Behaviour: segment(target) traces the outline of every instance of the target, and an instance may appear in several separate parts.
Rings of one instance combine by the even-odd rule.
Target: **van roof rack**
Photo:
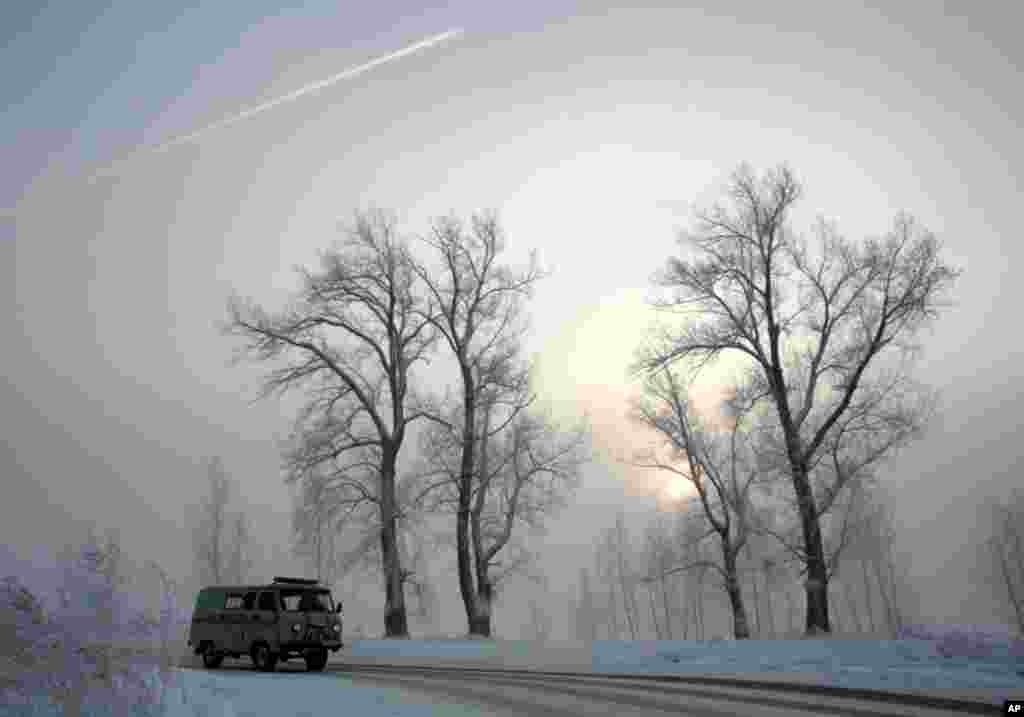
[[[274,583],[285,583],[309,585],[315,585],[319,584],[319,580],[311,579],[276,576],[272,579]]]

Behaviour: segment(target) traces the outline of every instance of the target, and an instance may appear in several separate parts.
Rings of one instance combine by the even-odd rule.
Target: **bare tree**
[[[579,588],[579,596],[572,614],[574,618],[574,630],[576,638],[591,642],[598,640],[598,625],[600,621],[596,599],[592,585],[590,571],[584,567],[580,569]]]
[[[643,396],[634,403],[633,419],[654,432],[669,451],[668,457],[661,456],[653,449],[638,453],[633,462],[639,466],[673,473],[689,482],[697,492],[694,502],[698,503],[710,528],[708,533],[717,535],[722,559],[673,567],[673,572],[697,567],[705,567],[719,572],[732,610],[734,635],[738,639],[749,639],[750,632],[738,569],[739,554],[750,536],[751,490],[757,474],[756,466],[745,458],[747,443],[742,427],[743,418],[757,401],[737,391],[729,404],[733,409],[733,425],[726,437],[711,430],[691,408],[686,383],[665,367],[660,373],[649,376],[645,382]]]
[[[228,509],[231,500],[232,484],[219,456],[207,460],[207,471],[209,494],[200,501],[199,523],[195,528],[193,535],[195,558],[198,564],[200,580],[205,584],[222,584],[227,578],[229,557],[231,553],[230,516]]]
[[[248,518],[244,510],[234,514],[232,521],[227,566],[227,580],[239,584],[243,584],[248,581],[249,575],[252,565],[252,560],[250,556],[250,535]]]
[[[675,295],[656,304],[667,310],[697,309],[697,317],[680,330],[670,327],[638,355],[637,370],[653,371],[678,360],[700,366],[727,352],[745,358],[754,369],[773,404],[778,421],[788,479],[797,505],[806,561],[806,631],[830,631],[827,594],[827,567],[819,521],[825,506],[815,494],[811,475],[844,430],[845,420],[871,395],[872,373],[889,355],[913,352],[913,339],[923,326],[938,315],[945,293],[960,273],[941,261],[939,241],[904,214],[899,214],[889,235],[859,244],[845,239],[824,221],[818,223],[816,251],[788,229],[788,214],[802,192],[790,169],[782,167],[758,179],[744,166],[734,174],[728,191],[730,203],[699,214],[695,231],[683,237],[698,255],[693,259],[671,258],[656,282]]]
[[[600,531],[593,548],[593,567],[592,574],[595,586],[594,593],[596,606],[597,625],[603,625],[604,639],[619,639],[621,635],[621,624],[619,616],[617,593],[617,567],[615,557],[615,546],[613,530],[607,527]]]
[[[1002,499],[989,498],[981,504],[980,520],[990,525],[979,547],[978,559],[972,572],[978,583],[985,584],[991,588],[996,601],[1004,612],[1003,618],[1015,624],[1019,633],[1024,635],[1024,531],[1021,527],[1024,522],[1024,492],[1015,488],[1008,498]]]
[[[314,566],[316,578],[327,585],[333,585],[339,576],[337,559],[338,515],[341,509],[339,497],[329,475],[319,468],[308,473],[299,488],[292,514],[292,527],[295,544],[292,552],[310,559]]]
[[[474,620],[470,625],[471,635],[490,636],[492,607],[499,585],[513,574],[528,575],[534,557],[525,547],[523,529],[541,535],[550,516],[564,506],[578,484],[582,465],[587,461],[589,432],[584,424],[565,431],[543,412],[525,409],[533,400],[528,369],[507,369],[519,373],[517,378],[492,384],[478,396],[475,457],[469,496],[468,539]],[[423,433],[422,453],[433,477],[415,502],[429,511],[461,511],[465,500],[461,492],[463,439],[459,428],[462,424],[460,406]]]
[[[671,536],[671,525],[664,515],[659,514],[647,523],[645,534],[645,548],[647,571],[645,581],[651,590],[657,588],[661,603],[661,612],[660,627],[657,616],[652,616],[658,639],[674,639],[673,634],[669,580],[669,571],[678,564],[678,556]]]
[[[639,612],[636,603],[635,591],[640,578],[629,566],[633,565],[632,555],[627,555],[627,551],[631,552],[631,543],[625,526],[624,513],[620,510],[617,514],[614,528],[611,533],[611,543],[614,547],[615,565],[625,616],[630,632],[631,639],[637,639]]]
[[[234,297],[230,302],[226,333],[246,339],[242,354],[258,361],[284,363],[268,375],[264,396],[302,388],[310,397],[297,420],[285,464],[290,480],[301,480],[316,466],[324,465],[331,482],[343,496],[345,510],[355,511],[367,504],[379,513],[379,539],[385,590],[385,631],[388,636],[408,636],[408,629],[397,531],[396,468],[409,424],[423,416],[410,385],[410,373],[415,364],[424,359],[434,340],[428,322],[420,317],[431,312],[417,289],[417,278],[404,241],[397,234],[394,217],[381,211],[358,213],[342,244],[322,254],[320,272],[301,271],[305,284],[293,305],[276,315]]]
[[[522,375],[509,370],[509,365],[518,350],[522,332],[519,320],[523,300],[531,295],[534,284],[542,275],[532,254],[528,268],[516,271],[499,262],[506,243],[495,214],[482,214],[473,216],[469,231],[457,218],[449,217],[436,220],[425,242],[440,260],[440,271],[435,271],[424,265],[416,265],[415,270],[436,304],[437,310],[426,317],[440,334],[457,363],[461,386],[461,410],[456,424],[439,420],[458,440],[458,473],[454,484],[456,499],[456,549],[459,586],[470,635],[490,635],[490,606],[488,596],[480,594],[484,586],[474,581],[474,572],[479,573],[472,545],[471,526],[474,493],[483,437],[479,435],[481,405],[485,394],[510,388],[513,396],[518,392],[507,382],[522,380]],[[515,405],[515,411],[523,410],[529,403]]]

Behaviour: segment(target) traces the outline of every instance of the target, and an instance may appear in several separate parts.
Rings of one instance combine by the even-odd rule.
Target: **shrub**
[[[168,666],[153,643],[167,644],[165,638],[173,632],[174,606],[165,602],[158,620],[145,617],[141,595],[125,590],[110,562],[109,548],[90,538],[71,560],[62,562],[38,549],[29,561],[17,558],[9,548],[0,552],[0,691],[9,705],[21,704],[23,715],[37,711],[40,699],[59,709],[61,714],[78,715],[83,713],[157,715]]]
[[[1004,626],[952,625],[906,625],[899,632],[898,638],[926,640],[933,642],[937,652],[945,657],[987,657],[1000,654],[1006,654],[1013,657],[1024,657],[1024,641],[1014,635]]]

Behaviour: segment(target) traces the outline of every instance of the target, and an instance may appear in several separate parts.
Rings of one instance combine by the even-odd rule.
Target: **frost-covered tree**
[[[678,361],[696,368],[726,353],[746,362],[771,402],[778,428],[780,461],[775,465],[792,493],[805,569],[806,633],[829,632],[828,571],[821,521],[831,504],[864,467],[891,453],[916,436],[927,412],[918,411],[928,392],[916,391],[893,364],[916,353],[916,336],[938,315],[959,272],[943,261],[940,241],[906,214],[898,215],[886,236],[857,243],[841,236],[831,224],[819,221],[813,246],[790,229],[789,216],[803,189],[786,166],[757,177],[748,167],[740,167],[727,186],[727,201],[699,215],[682,242],[691,254],[669,260],[655,282],[669,294],[655,303],[658,307],[685,317],[685,324],[666,327],[637,356],[636,369],[650,374]]]
[[[45,699],[66,715],[80,715],[102,708],[112,714],[157,715],[162,682],[154,681],[154,670],[159,669],[159,658],[147,645],[153,634],[153,621],[146,619],[142,594],[130,590],[117,569],[123,557],[115,537],[102,541],[92,536],[63,563],[41,548],[26,559],[6,550],[0,566],[0,688],[3,692],[3,701],[13,706],[35,704]]]
[[[379,551],[384,588],[385,631],[388,636],[408,636],[408,631],[398,530],[399,508],[396,495],[399,479],[399,459],[412,423],[425,415],[418,407],[412,370],[427,357],[434,343],[431,323],[422,317],[431,314],[410,259],[407,242],[399,236],[395,216],[381,211],[358,212],[343,242],[322,254],[319,271],[302,270],[302,287],[291,304],[279,312],[269,312],[255,304],[236,297],[230,301],[226,333],[244,340],[239,354],[270,366],[264,396],[300,391],[307,399],[295,422],[286,459],[286,472],[290,480],[302,479],[314,469],[323,471],[352,504],[377,512]]]
[[[251,568],[249,525],[248,518],[244,510],[232,510],[232,504],[239,497],[236,484],[227,473],[222,460],[217,456],[206,461],[208,493],[201,498],[197,512],[191,520],[194,557],[198,578],[204,584],[245,583]]]

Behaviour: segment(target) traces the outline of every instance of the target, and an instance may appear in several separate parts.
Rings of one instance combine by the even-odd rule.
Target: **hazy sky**
[[[190,548],[180,527],[183,508],[204,488],[201,460],[218,453],[243,487],[266,542],[287,539],[288,495],[280,480],[275,440],[289,429],[291,404],[266,401],[252,405],[259,371],[227,366],[232,344],[215,331],[231,288],[275,307],[293,286],[293,265],[310,263],[337,236],[336,221],[369,204],[395,209],[413,234],[437,214],[497,208],[517,260],[534,247],[553,274],[537,291],[529,346],[538,356],[544,395],[568,416],[590,411],[603,457],[631,448],[634,434],[625,422],[626,366],[650,316],[643,303],[651,275],[671,252],[690,205],[706,206],[739,161],[762,169],[786,160],[806,186],[793,226],[803,232],[822,213],[853,238],[883,233],[897,210],[909,210],[946,243],[949,259],[966,270],[956,289],[957,303],[927,336],[919,376],[943,390],[943,414],[926,439],[905,452],[885,473],[905,548],[916,553],[912,572],[925,584],[925,607],[939,619],[985,619],[985,603],[966,601],[975,501],[1020,481],[1021,291],[1010,272],[1023,258],[1019,218],[1022,184],[1020,11],[1011,3],[715,3],[709,7],[645,4],[625,11],[598,3],[313,3],[282,10],[269,3],[100,3],[83,0],[30,10],[31,3],[7,3],[0,13],[0,284],[3,288],[3,382],[0,386],[0,540],[13,545],[65,540],[79,519],[119,525],[128,548],[184,571]],[[576,505],[550,536],[552,575],[571,573],[615,508],[646,509],[664,483],[604,460],[590,469]],[[89,185],[81,179],[101,167],[440,32],[458,28],[462,36],[131,165],[115,180]]]

